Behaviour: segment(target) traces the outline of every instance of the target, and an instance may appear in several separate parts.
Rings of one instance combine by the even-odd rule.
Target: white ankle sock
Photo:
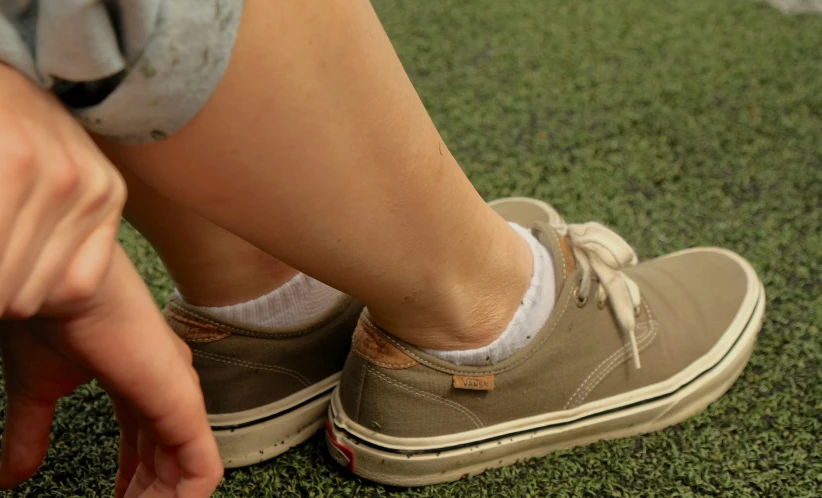
[[[335,306],[345,294],[302,273],[298,274],[281,286],[262,296],[239,304],[218,307],[190,306],[217,319],[223,319],[238,323],[262,327],[297,327],[313,323],[317,318]],[[175,293],[179,296],[179,292],[175,289]]]
[[[511,322],[496,340],[484,347],[468,350],[454,351],[424,350],[429,354],[458,365],[485,365],[497,363],[509,357],[528,344],[545,323],[553,309],[555,301],[555,280],[553,259],[549,251],[537,241],[529,231],[514,223],[510,223],[513,229],[528,242],[532,252],[534,262],[531,283]]]

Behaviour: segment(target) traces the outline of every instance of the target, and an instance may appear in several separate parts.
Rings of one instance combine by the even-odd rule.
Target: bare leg
[[[132,172],[124,169],[122,173],[128,185],[129,196],[124,215],[149,241],[158,253],[172,277],[179,291],[189,303],[204,306],[224,306],[249,300],[264,294],[281,285],[297,273],[297,271],[229,232],[217,226],[181,205],[170,200],[155,191]]]
[[[369,2],[279,2],[248,0],[231,64],[215,94],[195,119],[167,140],[145,146],[102,144],[105,152],[118,163],[132,168],[158,191],[306,273],[363,300],[378,323],[404,339],[426,348],[457,349],[488,344],[504,329],[528,286],[533,261],[527,245],[481,199],[445,146],[404,71]]]

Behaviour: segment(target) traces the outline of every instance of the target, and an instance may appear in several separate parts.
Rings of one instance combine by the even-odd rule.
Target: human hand
[[[115,484],[115,497],[175,497],[196,498],[210,496],[222,477],[222,468],[216,444],[207,421],[198,379],[192,366],[190,350],[167,326],[147,290],[122,249],[117,246],[110,266],[94,296],[84,304],[82,313],[58,318],[38,318],[22,321],[0,321],[0,350],[2,354],[7,396],[6,418],[0,465],[0,490],[16,486],[33,475],[45,456],[49,443],[49,434],[56,401],[95,376],[114,401],[115,413],[121,426],[119,468]]]
[[[59,314],[87,301],[95,291],[108,266],[116,241],[116,235],[126,195],[124,182],[117,171],[53,95],[40,89],[16,71],[0,63],[0,318],[28,318],[46,310]]]

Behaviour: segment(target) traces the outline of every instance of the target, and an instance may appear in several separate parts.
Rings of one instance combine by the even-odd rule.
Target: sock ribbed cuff
[[[261,327],[297,327],[315,322],[317,318],[335,306],[345,294],[302,273],[298,273],[286,283],[266,294],[252,300],[237,304],[217,307],[210,307],[189,305],[191,308],[218,319]],[[175,294],[180,295],[175,288]]]

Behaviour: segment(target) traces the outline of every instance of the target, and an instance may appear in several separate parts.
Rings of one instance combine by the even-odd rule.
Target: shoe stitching
[[[325,321],[308,327],[302,330],[291,332],[261,332],[244,329],[216,321],[195,311],[186,308],[170,300],[166,306],[173,309],[178,312],[190,315],[211,325],[222,328],[241,335],[263,338],[291,338],[305,335],[320,329],[342,314],[349,306],[353,299],[349,297],[341,307],[338,314],[331,316]]]
[[[194,343],[199,343],[216,342],[231,335],[230,331],[219,329],[209,331],[210,327],[206,327],[201,323],[187,316],[180,314],[175,310],[171,310],[168,316],[169,321],[173,320],[186,327],[197,330],[190,333],[182,333],[178,334],[187,342]],[[199,336],[195,338],[186,336]]]
[[[409,362],[404,364],[393,364],[379,361],[372,358],[364,353],[360,351],[355,347],[351,348],[358,356],[367,361],[374,364],[387,369],[401,369],[408,368],[418,363],[413,359]]]
[[[364,385],[366,373],[367,373],[367,364],[364,364],[362,370],[360,378],[360,384],[356,404],[356,414],[357,420],[359,420],[361,408],[361,402]]]
[[[374,368],[366,365],[368,370],[382,380],[414,395],[435,401],[457,410],[467,417],[478,428],[482,428],[483,425],[479,418],[470,410],[459,404],[427,392],[419,390],[413,387],[385,376]]]
[[[365,320],[370,325],[381,335],[399,349],[420,363],[436,370],[448,373],[462,375],[476,375],[480,372],[454,369],[437,365],[421,357],[405,347],[389,334],[384,332],[370,320],[367,316],[363,315],[361,318]],[[551,329],[543,334],[544,336],[540,341],[535,343],[532,350],[526,354],[523,358],[513,364],[503,368],[488,370],[481,370],[483,375],[493,375],[506,372],[520,365],[530,359],[544,344],[551,336],[567,310],[573,294],[569,293],[557,318]]]
[[[307,387],[311,385],[311,382],[305,377],[296,371],[282,367],[273,366],[239,360],[224,356],[192,349],[192,354],[211,360],[248,368],[260,369],[288,375],[296,379]]]
[[[581,405],[592,391],[617,367],[631,357],[627,350],[622,353],[622,355],[597,376],[581,395],[580,399],[571,406],[575,407]],[[653,322],[652,328],[653,326],[652,332],[641,337],[639,341],[638,348],[641,351],[652,343],[656,335],[656,322]]]
[[[562,409],[567,409],[581,405],[590,393],[618,366],[626,361],[631,356],[628,351],[631,345],[625,345],[614,354],[619,354],[618,358],[607,359],[601,363],[595,370],[603,369],[589,382],[594,372],[583,382],[572,397]],[[639,338],[638,342],[639,350],[641,351],[652,343],[658,332],[658,323],[654,320],[647,304],[643,304],[649,316],[649,330]],[[579,395],[578,399],[575,402],[573,397]],[[578,393],[582,388],[583,392]]]
[[[220,340],[230,336],[227,332],[226,334],[222,334],[214,336],[210,336],[196,339],[190,338],[182,338],[187,343],[196,344],[200,344],[216,342]]]
[[[563,409],[567,409],[580,392],[587,384],[590,379],[596,375],[597,375],[601,368],[604,368],[611,363],[616,356],[624,354],[625,351],[630,348],[630,344],[623,344],[620,348],[616,350],[609,356],[598,364],[579,385],[566,403]],[[648,332],[642,336],[647,336]]]
[[[562,263],[563,275],[564,279],[567,279],[567,270],[565,260],[565,255],[562,249],[561,241],[558,236],[555,230],[551,229],[550,231],[555,240],[556,246],[560,247],[560,252],[562,252],[561,257],[554,256],[553,260],[560,259]]]
[[[575,396],[579,393],[582,398],[573,403],[573,396],[566,404],[563,409],[571,407],[579,406],[595,387],[615,368],[620,364],[629,358],[628,352],[630,345],[626,344],[607,359],[602,362],[583,382],[574,394]],[[641,348],[645,348],[651,343],[657,332],[657,323],[653,319],[647,304],[643,304],[649,316],[649,327],[645,334],[640,336],[638,342],[641,343]],[[589,384],[588,382],[595,373],[596,377]],[[601,368],[606,369],[598,373],[596,371]],[[584,392],[578,392],[584,388]],[[612,357],[619,355],[616,359]]]
[[[631,358],[631,356],[626,349],[620,357],[612,362],[612,364],[608,366],[608,368],[600,373],[585,390],[578,401],[571,406],[574,407],[581,405],[592,391],[617,367],[626,361]],[[653,333],[642,336],[639,340],[638,349],[641,351],[652,343],[656,333],[655,328]]]
[[[606,364],[610,364],[614,357],[618,356],[624,353],[629,346],[624,344],[620,348],[616,350],[604,360],[598,364],[580,384],[563,407],[563,409],[567,409],[575,398],[586,385],[589,380],[603,368]]]

